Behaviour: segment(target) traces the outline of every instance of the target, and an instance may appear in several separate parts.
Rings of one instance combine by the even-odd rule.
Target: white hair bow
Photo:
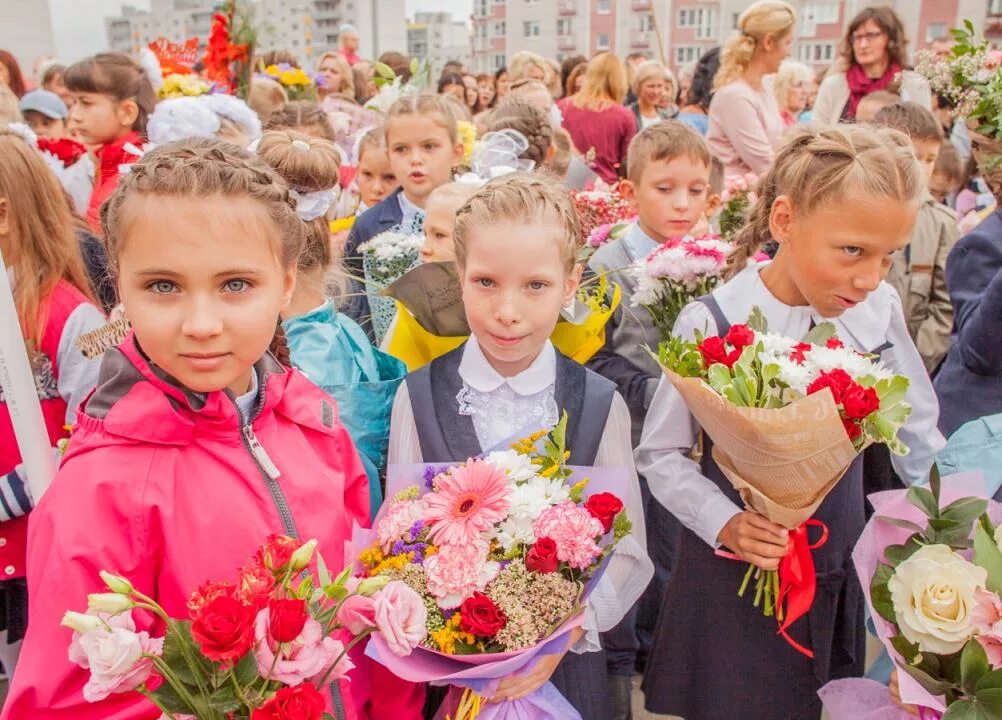
[[[338,196],[339,187],[330,189],[304,193],[296,190],[290,190],[290,194],[296,202],[296,214],[304,222],[312,221],[325,215]]]
[[[529,142],[521,132],[513,129],[504,129],[499,131],[488,133],[475,145],[470,162],[470,172],[456,178],[456,182],[470,186],[479,187],[496,178],[517,171],[529,172],[536,166],[534,161],[520,158],[529,147]]]

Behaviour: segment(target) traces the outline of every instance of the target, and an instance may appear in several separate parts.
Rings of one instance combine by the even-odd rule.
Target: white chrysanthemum
[[[532,530],[534,521],[526,517],[518,517],[510,516],[498,525],[492,537],[496,541],[503,547],[506,552],[521,544],[528,545],[535,544],[536,538]]]
[[[789,386],[789,388],[800,395],[805,395],[808,386],[815,377],[807,366],[799,364],[787,357],[779,357],[775,358],[772,362],[779,367],[779,372],[778,379],[782,382]]]
[[[529,457],[511,450],[493,452],[486,456],[485,461],[500,468],[505,472],[512,483],[523,483],[533,478],[536,474],[536,466],[532,464]]]
[[[756,333],[756,340],[762,344],[764,353],[772,357],[788,357],[796,345],[796,341],[781,335],[774,333]]]

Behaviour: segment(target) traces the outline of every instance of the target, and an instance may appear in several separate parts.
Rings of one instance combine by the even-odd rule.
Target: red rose
[[[747,326],[742,324],[732,325],[724,340],[735,348],[742,349],[754,343],[755,339],[754,332]]]
[[[621,500],[611,493],[603,492],[590,496],[584,506],[592,516],[598,519],[602,523],[605,534],[612,529],[613,523],[616,517],[623,508],[623,504]]]
[[[221,595],[207,602],[192,619],[191,634],[205,656],[210,660],[226,662],[237,660],[247,653],[254,641],[254,629],[255,609],[242,603],[231,595]]]
[[[836,404],[841,404],[845,393],[849,388],[855,384],[851,377],[843,370],[837,368],[833,370],[822,372],[807,388],[808,395],[818,392],[826,387],[830,388]]]
[[[311,683],[305,682],[292,687],[283,687],[269,700],[262,706],[254,710],[251,716],[251,720],[322,720],[325,704],[324,698]]]
[[[237,592],[235,587],[232,583],[214,582],[207,582],[200,586],[190,597],[187,603],[187,607],[189,612],[189,616],[193,619],[197,616],[205,605],[218,597],[224,596],[236,598]]]
[[[830,337],[826,342],[826,347],[830,349],[840,349],[844,348],[844,344],[836,337]]]
[[[261,565],[250,563],[241,568],[238,584],[238,596],[241,601],[258,609],[262,608],[268,604],[268,599],[275,587],[275,578],[271,571]]]
[[[308,617],[306,609],[306,601],[302,599],[275,599],[268,602],[269,614],[269,627],[272,638],[279,643],[288,643],[298,638],[302,631]]]
[[[854,420],[846,419],[842,419],[843,426],[850,440],[854,440],[862,434],[862,429]]]
[[[719,363],[731,368],[740,356],[742,350],[736,349],[729,353],[727,351],[724,339],[716,336],[704,338],[706,339],[697,347],[703,356],[704,362],[707,367]]]
[[[478,637],[489,638],[497,634],[508,623],[505,615],[489,597],[479,592],[474,592],[473,596],[465,600],[460,607],[460,627],[462,631],[472,634]]]
[[[287,536],[274,534],[268,537],[265,544],[258,549],[254,559],[260,565],[274,572],[281,570],[290,560],[292,555],[301,545],[298,541]]]
[[[555,541],[548,537],[543,537],[538,539],[526,555],[525,564],[528,570],[544,574],[555,572],[559,564],[556,556],[557,548]]]
[[[792,353],[791,351],[790,359],[798,364],[803,364],[805,360],[805,353],[811,350],[813,346],[809,343],[799,342],[794,347]]]
[[[853,420],[860,420],[867,417],[879,408],[879,398],[874,388],[865,388],[855,383],[844,394],[842,403],[847,417]]]

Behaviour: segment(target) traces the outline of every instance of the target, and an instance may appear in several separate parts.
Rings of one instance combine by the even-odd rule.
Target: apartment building
[[[471,44],[469,28],[465,22],[455,19],[451,13],[443,12],[418,12],[407,27],[407,53],[412,57],[428,59],[431,63],[433,75],[437,77],[445,63],[450,60],[457,60],[468,65],[470,61]]]

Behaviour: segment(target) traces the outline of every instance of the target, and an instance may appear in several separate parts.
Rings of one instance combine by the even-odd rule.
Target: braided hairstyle
[[[278,232],[280,243],[277,255],[285,268],[296,266],[304,243],[303,223],[299,220],[286,181],[262,160],[255,155],[228,142],[212,139],[192,138],[163,145],[146,154],[130,167],[130,172],[124,173],[115,191],[101,209],[101,221],[111,266],[116,272],[129,222],[128,203],[133,197],[152,196],[187,198],[219,196],[230,198],[251,198],[265,207]],[[289,363],[284,334],[280,322],[270,350],[284,365]]]
[[[917,203],[924,186],[923,175],[907,136],[896,130],[859,125],[838,125],[823,127],[797,126],[789,130],[771,168],[759,179],[758,198],[748,213],[745,226],[734,236],[735,248],[729,256],[724,278],[728,280],[746,267],[750,258],[768,241],[772,239],[770,222],[773,205],[779,196],[788,197],[797,213],[809,214],[823,204],[841,201],[850,196],[872,196],[889,198],[905,203]]]
[[[527,140],[530,145],[521,158],[534,161],[537,168],[546,161],[553,140],[554,130],[547,113],[539,107],[522,97],[515,96],[506,98],[489,114],[487,129],[492,132],[508,129],[519,131]]]

